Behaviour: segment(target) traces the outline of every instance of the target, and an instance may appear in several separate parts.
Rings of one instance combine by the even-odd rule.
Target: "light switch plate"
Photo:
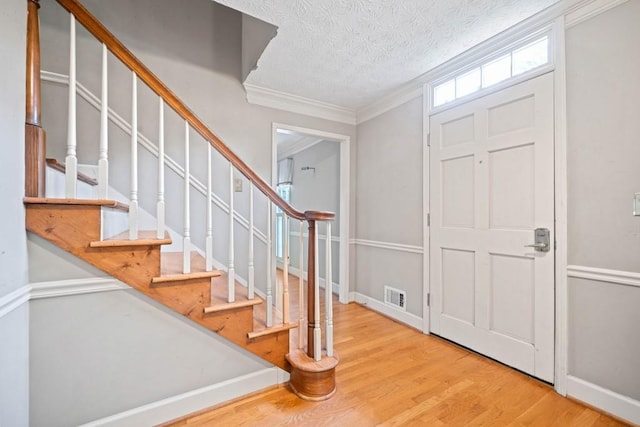
[[[636,216],[640,216],[640,193],[635,193],[633,199],[633,215]]]
[[[241,178],[235,178],[234,181],[234,192],[242,192],[243,190],[243,182]]]

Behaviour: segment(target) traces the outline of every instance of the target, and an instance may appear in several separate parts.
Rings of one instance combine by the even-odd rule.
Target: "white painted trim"
[[[101,100],[92,93],[83,85],[77,82],[77,94],[84,99],[92,106],[99,111],[101,107]],[[108,113],[110,122],[111,121],[126,134],[131,135],[131,125],[110,107]],[[42,81],[58,84],[68,85],[68,76],[43,70],[42,69],[41,74]],[[158,146],[140,132],[138,132],[138,143],[156,158],[158,157]],[[181,178],[185,178],[185,172],[183,167],[169,156],[165,154],[165,164]],[[229,205],[216,194],[212,192],[212,199],[215,205],[225,213],[229,214]],[[190,177],[191,186],[202,194],[206,196],[207,186],[193,176]],[[234,218],[239,225],[248,230],[249,226],[248,220],[234,209]],[[266,234],[255,227],[255,235],[261,242],[266,243]]]
[[[383,97],[357,111],[357,123],[358,125],[378,116],[423,95],[421,84],[416,87],[403,87],[389,95]]]
[[[305,142],[305,138],[303,138],[303,143],[297,143],[291,147],[287,150],[278,153],[278,160],[281,160],[285,158],[293,156],[298,153],[312,147],[317,144],[325,140],[321,138],[317,138],[314,140]]]
[[[416,329],[422,331],[423,319],[413,314],[398,309],[361,293],[355,292],[354,297],[355,302],[366,306],[371,309]]]
[[[171,397],[90,422],[82,425],[84,427],[107,426],[128,426],[157,425],[206,408],[240,397],[252,392],[260,390],[278,383],[282,379],[277,367],[265,369]]]
[[[92,278],[72,279],[53,281],[40,282],[30,283],[31,289],[30,299],[32,300],[44,298],[48,298],[83,294],[131,289],[129,286],[111,277],[97,277]]]
[[[340,236],[332,235],[332,242],[340,242]],[[291,236],[298,237],[300,236],[300,232],[296,231],[291,231],[290,234]],[[320,234],[319,232],[318,237],[318,239],[325,241],[326,241],[326,235]],[[308,239],[308,233],[303,233],[303,237],[304,239]]]
[[[30,297],[31,288],[29,285],[25,285],[17,289],[4,296],[0,297],[0,319],[14,310],[18,308],[23,304],[29,301]]]
[[[352,109],[296,95],[262,87],[256,85],[245,83],[244,85],[247,96],[247,101],[251,104],[272,108],[323,119],[354,125],[356,124],[356,113]]]
[[[281,129],[293,132],[315,136],[328,140],[340,142],[340,203],[339,228],[341,235],[339,246],[339,280],[340,286],[339,297],[339,301],[344,304],[350,302],[349,295],[350,259],[349,244],[350,229],[351,177],[351,164],[350,160],[351,152],[351,140],[349,136],[345,135],[291,125],[274,122],[272,125],[272,184],[274,188],[277,180],[276,174],[277,170],[277,130]]]
[[[397,243],[378,241],[362,239],[353,239],[349,242],[360,246],[364,246],[384,249],[403,252],[419,254],[423,254],[424,250],[422,246],[409,245]]]
[[[574,20],[570,25],[575,25],[628,0],[581,0],[571,6],[565,1],[558,2],[537,14],[486,40],[444,63],[430,70],[399,87],[391,93],[358,110],[356,114],[358,125],[410,100],[412,95],[418,96],[422,86],[455,71],[459,70],[507,45],[511,41],[518,40],[544,27],[552,24],[556,18],[566,15]],[[583,8],[587,9],[582,13]]]
[[[573,265],[569,265],[567,268],[567,273],[568,277],[578,278],[629,286],[640,287],[640,273],[608,269]]]
[[[430,211],[430,119],[426,112],[428,112],[432,104],[431,99],[431,86],[428,84],[423,86],[423,103],[422,126],[423,168],[422,173],[423,191],[422,195],[423,199],[422,207],[423,217],[423,278],[422,282],[423,286],[423,319],[422,332],[425,334],[430,334],[430,235],[430,225],[429,221]]]
[[[552,53],[555,65],[554,74],[554,177],[555,231],[555,334],[554,389],[561,395],[566,396],[568,364],[568,299],[566,270],[568,262],[568,215],[567,202],[568,198],[567,169],[567,140],[566,67],[565,40],[565,17],[560,15],[556,20],[553,27],[553,36]]]
[[[594,17],[610,9],[629,1],[627,0],[592,0],[581,7],[571,12],[566,14],[566,28],[570,28]]]
[[[635,424],[640,424],[640,401],[638,401],[610,390],[573,376],[569,375],[567,378],[567,383],[568,395],[576,399],[603,410],[604,411]]]

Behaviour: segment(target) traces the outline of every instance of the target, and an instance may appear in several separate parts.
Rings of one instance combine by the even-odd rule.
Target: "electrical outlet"
[[[633,199],[633,215],[636,216],[640,216],[640,193],[635,193]]]
[[[243,190],[243,182],[241,178],[235,178],[234,181],[234,191],[237,192],[242,192]]]

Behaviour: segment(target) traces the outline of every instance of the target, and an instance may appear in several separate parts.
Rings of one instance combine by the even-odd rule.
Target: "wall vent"
[[[406,292],[389,286],[384,286],[384,303],[393,306],[402,310],[406,311]]]

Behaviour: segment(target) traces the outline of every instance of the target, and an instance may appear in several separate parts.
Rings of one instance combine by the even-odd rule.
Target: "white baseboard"
[[[273,367],[216,384],[191,391],[97,420],[84,424],[83,427],[108,426],[126,427],[130,426],[157,425],[218,404],[278,384],[279,378],[278,368]]]
[[[0,298],[0,319],[19,307],[23,304],[29,301],[30,297],[31,288],[29,285],[25,285],[10,293],[1,297]]]
[[[355,292],[355,302],[365,305],[373,310],[392,318],[398,321],[421,331],[423,327],[423,320],[422,318],[408,312],[399,310],[370,297],[357,292]]]
[[[569,375],[567,378],[567,394],[571,397],[593,406],[611,414],[633,423],[640,425],[640,401],[630,398],[581,379]]]

